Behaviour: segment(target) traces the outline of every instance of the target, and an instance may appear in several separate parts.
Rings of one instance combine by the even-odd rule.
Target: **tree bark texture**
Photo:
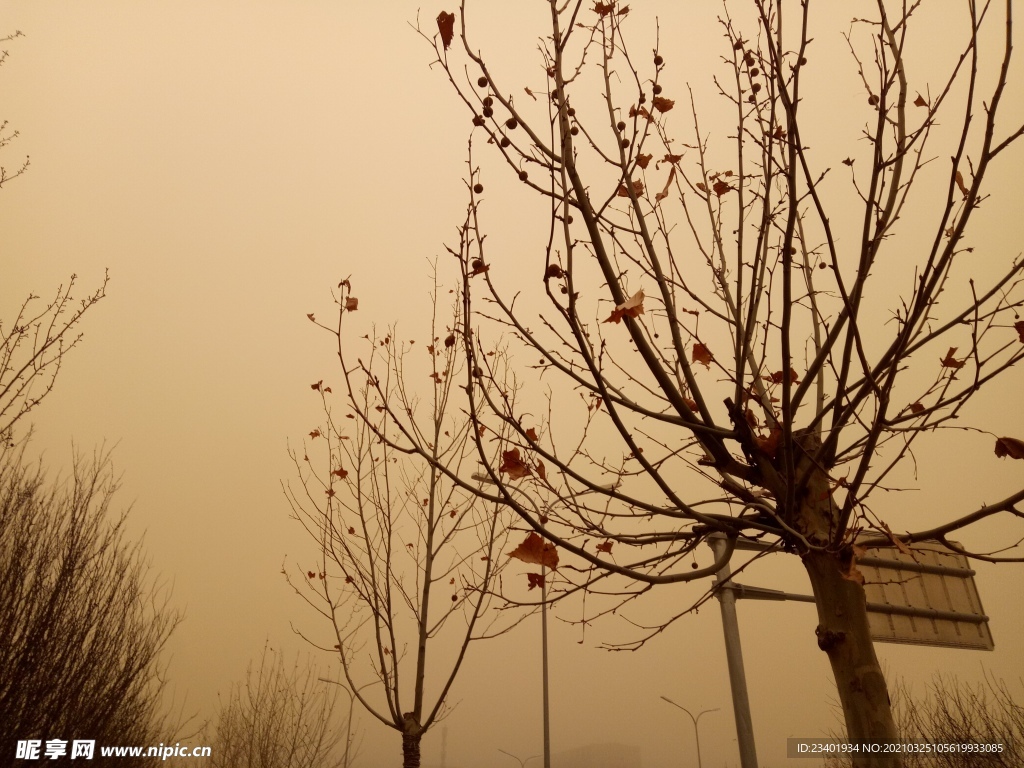
[[[403,745],[403,768],[420,768],[421,762],[420,747],[421,733],[402,733]]]
[[[847,737],[850,741],[897,742],[899,737],[892,715],[887,686],[870,637],[863,585],[844,577],[839,556],[828,552],[812,551],[803,556],[803,562],[810,579],[818,612],[819,623],[815,631],[819,648],[828,655],[845,718]],[[858,768],[902,768],[902,761],[898,754],[878,753],[867,759],[861,758],[854,763]]]

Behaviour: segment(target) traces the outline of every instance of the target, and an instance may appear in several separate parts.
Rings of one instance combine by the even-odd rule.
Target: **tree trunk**
[[[421,731],[414,733],[402,733],[403,745],[403,768],[420,768],[421,762],[420,749]]]
[[[819,623],[816,631],[819,647],[828,655],[844,714],[848,739],[852,742],[868,741],[883,745],[898,741],[899,737],[892,715],[891,704],[886,684],[869,632],[864,591],[861,584],[844,577],[840,561],[833,553],[813,551],[803,556],[804,565],[809,575],[818,612]],[[878,751],[871,758],[855,760],[856,768],[902,768],[901,756]]]

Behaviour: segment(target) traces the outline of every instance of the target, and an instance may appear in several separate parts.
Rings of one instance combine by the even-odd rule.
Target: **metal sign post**
[[[856,564],[864,576],[870,632],[874,641],[986,650],[992,650],[994,645],[974,579],[975,572],[969,568],[967,558],[935,542],[925,542],[910,546],[911,554],[887,552],[888,557],[868,556],[857,558]],[[742,768],[757,768],[750,709],[743,664],[735,602],[738,598],[815,602],[812,596],[743,585],[731,581],[731,566],[727,563],[716,575],[713,589],[720,603]],[[750,541],[737,541],[735,549],[764,552],[773,546]],[[724,534],[714,534],[707,539],[717,558],[727,543]]]

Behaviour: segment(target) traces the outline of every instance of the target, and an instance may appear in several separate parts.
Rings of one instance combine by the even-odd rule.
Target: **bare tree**
[[[908,751],[904,758],[905,768],[985,768],[1008,768],[1021,765],[1024,760],[1024,707],[1017,703],[1008,684],[991,678],[973,685],[963,683],[954,677],[936,675],[923,697],[916,697],[902,679],[893,686],[893,707],[898,727],[904,741],[920,746],[923,751]],[[846,768],[851,762],[833,758],[826,761],[827,768]],[[965,752],[960,745],[970,745]]]
[[[713,81],[732,114],[724,130],[703,127],[694,95],[665,93],[663,51],[636,58],[622,29],[630,8],[621,2],[550,1],[550,24],[541,43],[540,82],[510,86],[468,37],[466,6],[437,16],[437,32],[419,28],[492,155],[545,207],[545,234],[534,261],[490,259],[497,244],[483,235],[481,173],[470,152],[470,203],[454,253],[463,278],[461,325],[453,335],[464,351],[463,383],[476,451],[493,486],[479,487],[461,478],[421,444],[391,441],[427,461],[451,483],[515,510],[531,527],[584,564],[580,571],[559,569],[566,591],[621,575],[625,601],[659,584],[705,579],[723,567],[738,539],[760,539],[802,558],[818,607],[817,642],[831,663],[850,739],[890,741],[897,737],[885,683],[869,634],[858,558],[864,551],[935,539],[953,548],[948,535],[999,514],[1019,518],[1024,491],[957,513],[928,530],[895,534],[875,504],[880,491],[907,486],[920,442],[963,439],[967,403],[1024,358],[1024,322],[1018,318],[1024,264],[1017,253],[980,238],[978,220],[991,168],[1009,160],[1024,127],[1001,120],[1011,60],[1013,3],[965,1],[959,19],[962,47],[935,85],[932,72],[911,71],[906,46],[929,30],[915,27],[921,4],[879,1],[848,32],[811,46],[820,3],[761,0],[725,4],[720,17],[723,63]],[[815,118],[832,109],[836,94],[813,86],[813,67],[839,67],[834,51],[860,76],[864,118],[860,143],[829,151],[816,149]],[[504,380],[491,363],[495,332],[518,341],[518,378]],[[693,556],[710,534],[724,534],[729,544],[715,562],[699,568]],[[414,430],[401,408],[375,434],[405,436]],[[945,160],[931,162],[940,119],[954,130]],[[1024,442],[993,434],[996,456],[1024,457]],[[964,551],[988,561],[1022,560],[1013,553]],[[670,118],[689,111],[681,140]],[[871,765],[898,766],[900,758],[883,756]],[[914,213],[912,238],[901,221]],[[543,376],[546,393],[528,386]]]
[[[14,740],[90,738],[98,745],[153,745],[180,733],[181,725],[162,713],[163,670],[159,657],[180,616],[168,607],[166,592],[153,582],[139,542],[130,542],[125,533],[126,513],[115,514],[109,509],[118,484],[107,454],[77,460],[67,483],[48,481],[40,467],[27,465],[23,447],[0,447],[0,623],[0,740],[4,750],[13,749]]]
[[[339,689],[319,679],[317,667],[309,660],[302,665],[297,657],[290,665],[280,651],[275,651],[267,645],[257,667],[250,661],[244,684],[233,685],[226,702],[221,703],[212,743],[211,758],[214,768],[236,768],[243,765],[252,768],[332,768],[354,764],[354,757],[343,743],[343,727],[336,714]]]
[[[83,299],[76,301],[72,294],[78,277],[73,274],[67,284],[58,287],[52,299],[41,305],[39,295],[31,294],[22,302],[11,321],[0,320],[0,440],[10,443],[14,438],[14,427],[24,417],[52,390],[65,355],[79,343],[83,336],[76,329],[84,313],[104,297],[109,276],[105,275],[101,286]],[[12,172],[0,164],[0,190],[8,182],[24,173],[30,167],[27,156]],[[9,128],[6,120],[0,123],[0,151],[20,136],[18,132]],[[18,31],[0,39],[1,45],[24,35]],[[0,53],[0,67],[6,62],[9,52],[3,49]]]
[[[402,340],[393,326],[382,338],[375,331],[363,337],[365,355],[349,362],[342,340],[342,323],[359,306],[347,280],[339,284],[337,326],[316,324],[335,335],[344,373],[339,414],[331,388],[320,381],[311,386],[322,399],[325,423],[311,432],[308,446],[292,453],[300,483],[285,487],[294,514],[319,545],[316,564],[299,570],[303,586],[290,579],[299,594],[333,626],[334,644],[349,690],[371,715],[401,735],[404,768],[419,767],[421,737],[449,710],[447,700],[472,640],[507,630],[511,623],[499,624],[494,615],[485,616],[502,563],[497,558],[507,538],[507,518],[500,505],[482,503],[463,486],[475,481],[474,427],[453,406],[461,376],[455,327],[439,330],[436,280],[434,311],[426,344]],[[421,401],[413,381],[430,382],[430,394]],[[404,435],[394,430],[399,413]]]

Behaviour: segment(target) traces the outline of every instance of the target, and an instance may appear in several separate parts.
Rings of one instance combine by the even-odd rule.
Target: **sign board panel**
[[[975,573],[969,566],[967,558],[935,542],[922,542],[911,547],[913,555],[907,555],[895,550],[884,550],[884,557],[870,555],[857,559],[857,565],[864,577],[870,630],[875,641],[987,650],[995,648],[974,580]]]

